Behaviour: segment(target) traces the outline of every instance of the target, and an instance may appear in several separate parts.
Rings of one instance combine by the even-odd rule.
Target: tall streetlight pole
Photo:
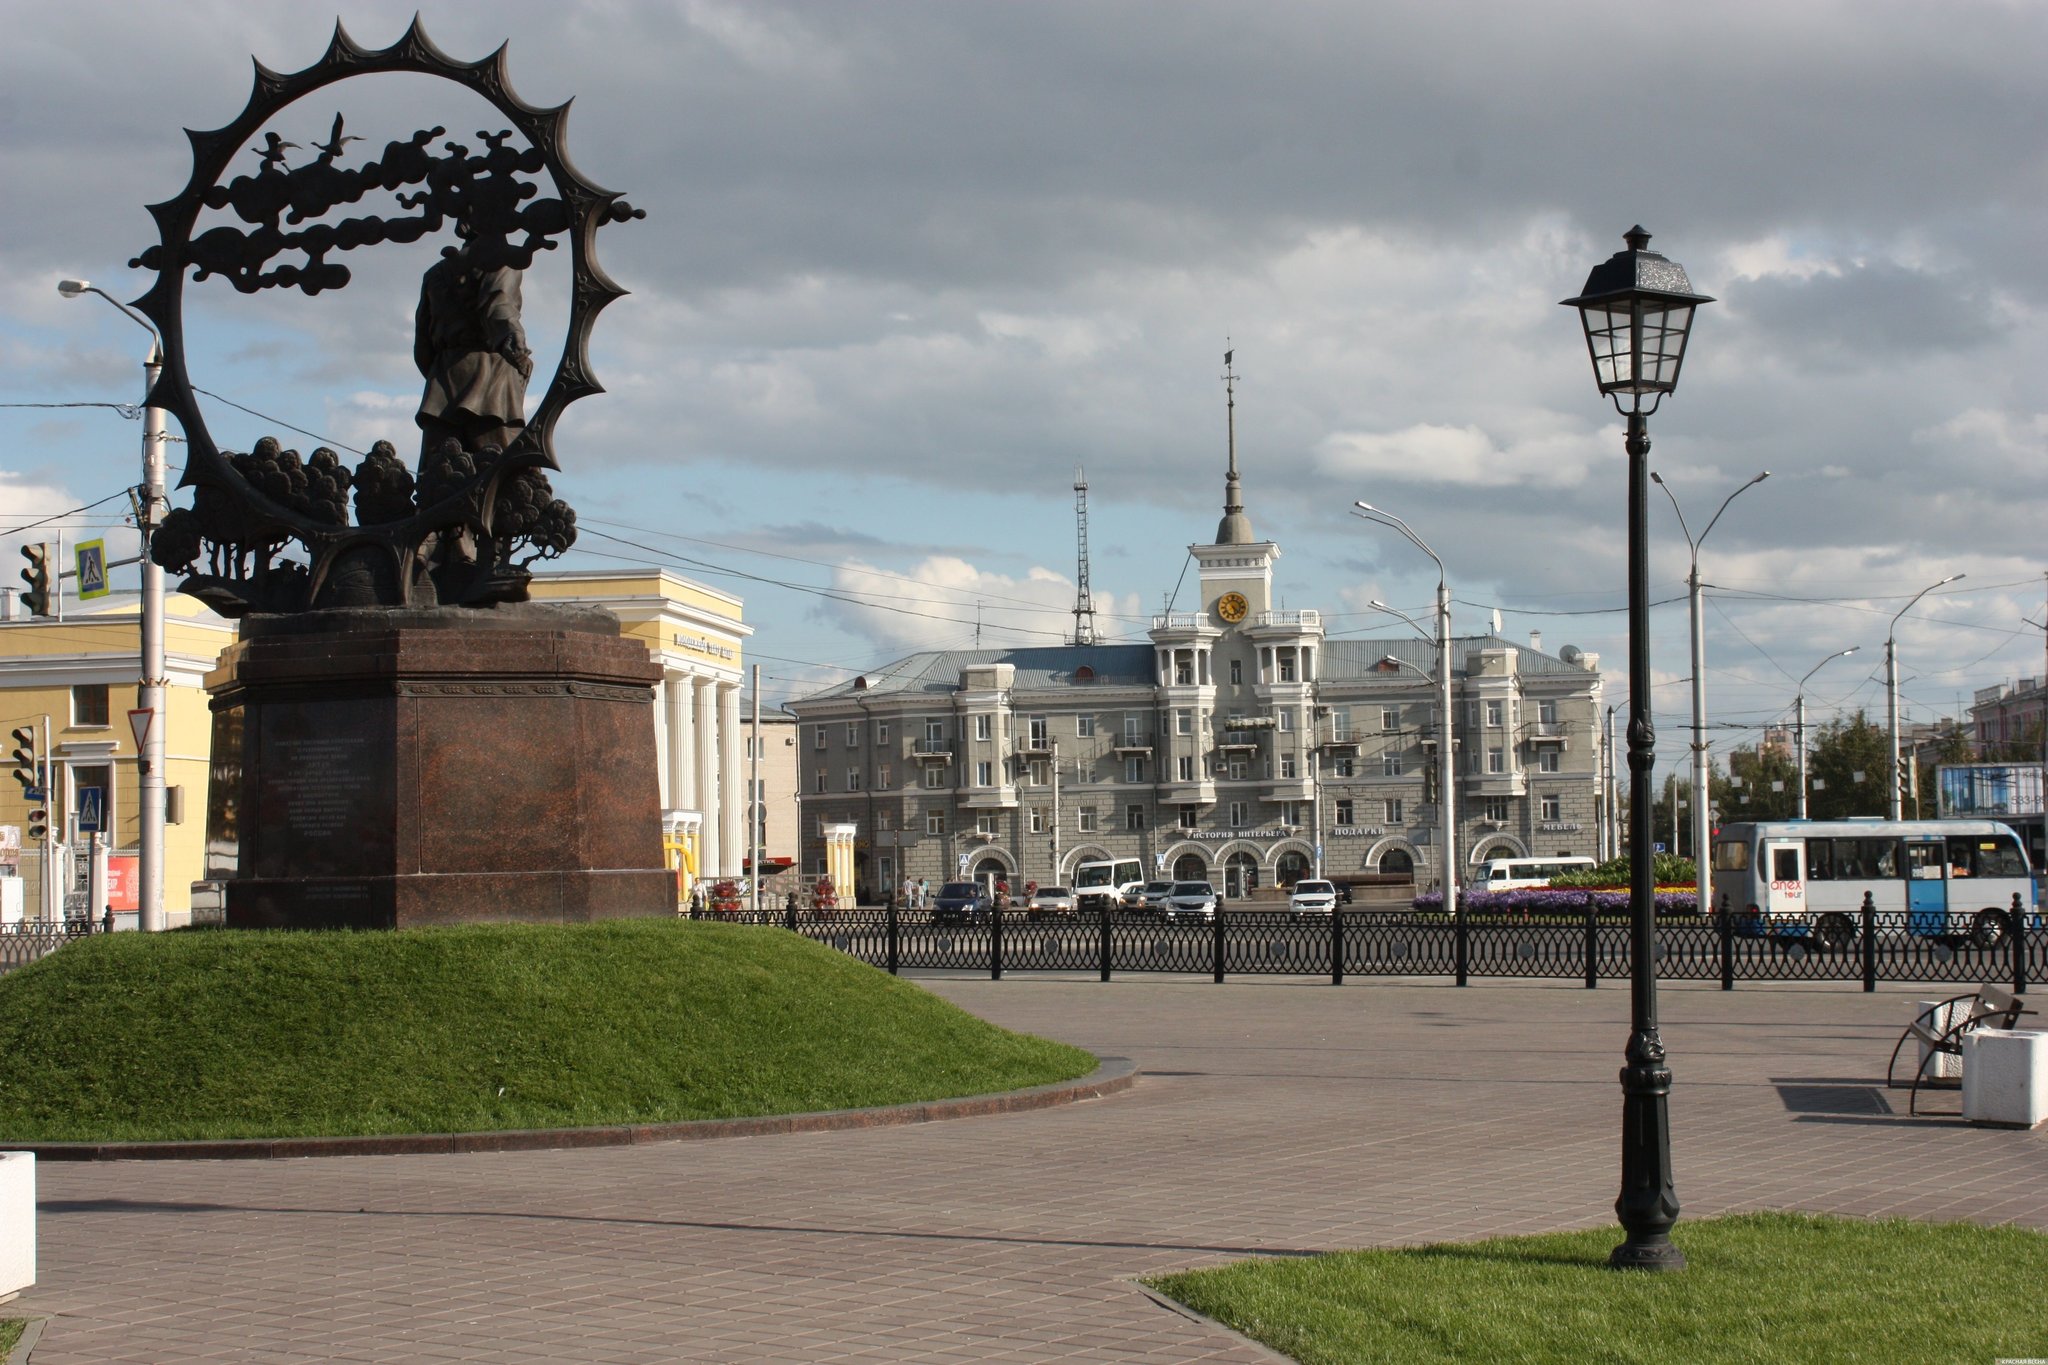
[[[1890,758],[1888,806],[1888,817],[1895,822],[1901,818],[1904,781],[1900,766],[1900,722],[1896,644],[1896,628],[1899,621],[1918,601],[1936,588],[1961,580],[1967,574],[1957,573],[1931,584],[1916,594],[1892,619],[1885,644],[1888,706],[1888,721]]]
[[[1609,1260],[1617,1268],[1676,1271],[1686,1260],[1668,1235],[1680,1212],[1671,1172],[1668,1107],[1672,1076],[1658,1029],[1656,1007],[1656,946],[1651,774],[1655,759],[1655,732],[1651,714],[1647,518],[1647,418],[1676,386],[1696,308],[1712,299],[1695,293],[1681,265],[1646,249],[1651,236],[1639,226],[1625,234],[1626,249],[1592,269],[1580,296],[1562,302],[1578,309],[1600,391],[1626,419],[1628,464],[1628,584],[1630,643],[1629,725],[1631,897],[1631,1030],[1621,1076],[1623,1095],[1622,1180],[1615,1210],[1627,1236]]]
[[[1805,685],[1820,669],[1833,660],[1858,652],[1859,646],[1839,651],[1824,658],[1800,680],[1795,709],[1795,739],[1798,784],[1797,819],[1809,819],[1808,800],[1807,753],[1804,737],[1805,725]]]
[[[1665,492],[1673,507],[1690,552],[1690,569],[1688,578],[1691,645],[1693,731],[1691,747],[1692,768],[1693,856],[1695,863],[1696,908],[1705,914],[1710,904],[1710,874],[1706,853],[1711,835],[1710,766],[1706,736],[1703,629],[1703,597],[1699,566],[1699,548],[1734,498],[1771,476],[1765,469],[1727,495],[1697,538],[1690,532],[1675,494],[1655,470],[1649,476]],[[1676,818],[1677,797],[1674,789],[1674,854],[1678,846]]]
[[[144,931],[164,930],[164,855],[166,816],[165,737],[167,729],[164,630],[164,571],[150,559],[151,533],[167,500],[164,456],[165,410],[147,404],[161,371],[163,352],[158,330],[141,316],[86,280],[60,280],[57,291],[68,299],[89,293],[98,295],[151,334],[152,344],[145,363],[143,462],[143,486],[138,529],[141,541],[141,580],[140,675],[136,707],[146,715],[139,745],[138,927]]]
[[[1458,894],[1458,844],[1454,788],[1455,774],[1450,604],[1446,572],[1441,558],[1399,517],[1361,501],[1354,502],[1355,511],[1370,514],[1362,518],[1395,528],[1439,567],[1435,639],[1439,655],[1442,728],[1439,736],[1438,781],[1444,850],[1444,912],[1454,920],[1461,912]],[[1403,615],[1403,619],[1421,631],[1419,625]],[[1386,611],[1379,603],[1372,605]]]

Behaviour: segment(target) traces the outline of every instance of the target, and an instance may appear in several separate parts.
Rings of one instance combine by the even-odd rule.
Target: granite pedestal
[[[521,604],[480,610],[456,608],[336,611],[244,619],[241,638],[206,681],[215,715],[214,772],[209,802],[209,857],[232,866],[225,878],[225,920],[233,927],[400,927],[458,922],[573,922],[675,913],[675,885],[661,846],[653,704],[660,668],[602,609]]]

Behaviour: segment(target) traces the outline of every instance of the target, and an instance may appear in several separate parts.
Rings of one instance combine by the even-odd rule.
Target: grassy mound
[[[872,1106],[1002,1091],[1084,1075],[1096,1064],[1084,1051],[998,1029],[921,990],[810,941],[759,928],[635,920],[587,927],[484,926],[371,934],[201,932],[83,939],[0,982],[0,1141],[100,1141],[456,1132],[753,1116]]]
[[[1243,1263],[1154,1279],[1160,1291],[1310,1365],[1362,1362],[1697,1362],[1988,1361],[2048,1357],[2048,1319],[2041,1314],[2039,1286],[2048,1282],[2048,1235],[2022,1228],[1859,1221],[1788,1214],[1755,1214],[1680,1223],[1673,1236],[1690,1261],[1682,1272],[1661,1275],[1612,1271],[1606,1263],[1619,1229]]]

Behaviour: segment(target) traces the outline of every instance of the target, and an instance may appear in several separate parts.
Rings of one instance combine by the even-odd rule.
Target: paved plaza
[[[1618,1180],[1619,1070],[1629,1008],[1625,987],[1489,980],[1463,990],[1432,981],[1354,983],[928,978],[936,992],[996,1022],[1134,1060],[1145,1075],[1125,1094],[1050,1110],[901,1127],[588,1150],[278,1161],[41,1165],[41,1283],[4,1311],[48,1315],[34,1365],[119,1361],[870,1362],[1258,1362],[1273,1355],[1153,1301],[1134,1277],[1239,1257],[1607,1225]],[[1671,1112],[1677,1186],[1688,1217],[1757,1207],[2048,1225],[2048,1133],[1973,1129],[1957,1120],[1903,1117],[1904,1097],[1881,1090],[1883,1064],[1921,988],[1754,984],[1732,993],[1691,983],[1662,989],[1664,1032],[1677,1077]]]

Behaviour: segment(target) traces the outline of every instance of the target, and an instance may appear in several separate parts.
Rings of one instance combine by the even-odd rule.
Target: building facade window
[[[976,834],[993,837],[998,831],[998,817],[990,812],[976,816]]]
[[[1496,746],[1488,749],[1486,756],[1486,770],[1488,774],[1501,774],[1505,772],[1505,753],[1501,747]]]
[[[1491,728],[1500,728],[1503,723],[1503,702],[1499,700],[1487,700],[1485,704],[1485,725]]]
[[[937,764],[926,764],[923,769],[923,787],[930,789],[938,789],[946,786],[947,771],[945,766]]]
[[[1292,732],[1294,728],[1294,717],[1291,709],[1281,709],[1277,715],[1277,731],[1284,733]]]
[[[1403,801],[1399,798],[1389,798],[1384,801],[1384,821],[1390,825],[1400,825],[1403,820]]]
[[[925,834],[943,836],[946,832],[946,816],[944,811],[935,809],[926,811],[925,818]]]
[[[1086,738],[1095,736],[1095,716],[1091,714],[1081,714],[1076,717],[1076,731],[1077,737]]]
[[[1241,801],[1229,802],[1228,813],[1229,827],[1234,828],[1244,828],[1248,822],[1248,804]]]
[[[978,741],[988,741],[992,738],[993,726],[993,717],[987,714],[977,714],[974,718],[974,738]]]
[[[1142,757],[1136,756],[1126,756],[1124,764],[1124,782],[1131,784],[1143,783],[1144,778],[1143,769],[1144,761]]]
[[[1141,714],[1133,713],[1124,713],[1122,720],[1123,735],[1127,743],[1136,743],[1140,741],[1144,732],[1142,727],[1144,719]]]
[[[1355,760],[1349,756],[1339,756],[1334,758],[1332,763],[1333,775],[1338,778],[1348,779],[1355,777],[1356,765]]]
[[[1034,834],[1040,834],[1045,832],[1046,818],[1046,811],[1042,808],[1034,807],[1029,810],[1029,831]]]
[[[987,787],[993,785],[993,764],[989,761],[984,760],[977,762],[975,770],[976,777],[975,785],[979,787]]]
[[[1540,798],[1540,818],[1545,821],[1554,822],[1561,820],[1561,798],[1556,795],[1545,795]]]
[[[945,740],[945,722],[942,718],[928,717],[923,721],[925,742],[929,745],[936,746],[943,744]]]
[[[1547,748],[1539,752],[1538,759],[1538,768],[1541,773],[1558,773],[1561,769],[1560,753],[1554,749]]]
[[[1382,776],[1393,777],[1401,776],[1403,771],[1403,755],[1397,751],[1387,751],[1381,755],[1382,767]]]
[[[1126,831],[1143,831],[1146,827],[1146,808],[1141,804],[1131,804],[1126,806],[1125,827]]]
[[[1030,747],[1034,750],[1043,750],[1050,748],[1049,725],[1048,717],[1041,715],[1029,717],[1029,735]]]
[[[1050,764],[1044,760],[1035,760],[1029,764],[1028,773],[1028,784],[1034,786],[1045,786],[1049,784],[1050,776]]]
[[[827,791],[827,774],[821,766],[814,774],[814,792],[821,794]]]
[[[1296,756],[1292,753],[1287,753],[1280,756],[1280,778],[1285,779],[1294,779],[1298,775],[1296,770],[1297,764]]]
[[[1194,781],[1194,756],[1184,755],[1178,758],[1178,775],[1180,782]]]
[[[1335,823],[1339,826],[1351,826],[1355,823],[1354,816],[1354,804],[1352,798],[1339,798],[1334,802],[1335,814]]]
[[[827,746],[827,727],[821,724],[814,728],[814,750],[824,750]]]
[[[1077,830],[1081,833],[1092,833],[1096,831],[1097,825],[1097,813],[1095,807],[1080,807],[1077,811]]]
[[[1178,827],[1184,831],[1192,831],[1198,828],[1199,822],[1199,808],[1191,806],[1184,806],[1179,809],[1178,820]]]
[[[1349,707],[1331,707],[1330,714],[1332,739],[1337,742],[1346,742],[1350,739],[1351,723],[1351,711]]]
[[[1381,707],[1380,718],[1380,727],[1383,732],[1398,730],[1399,726],[1399,708],[1395,706]]]
[[[1229,663],[1229,681],[1234,686],[1241,686],[1243,682],[1243,675],[1242,660],[1232,659]]]
[[[1509,818],[1509,799],[1504,797],[1490,797],[1483,800],[1483,818],[1494,823],[1506,823]]]
[[[1558,720],[1558,705],[1556,700],[1538,700],[1538,717],[1539,723],[1554,725]]]
[[[1193,735],[1193,713],[1191,709],[1181,708],[1175,710],[1175,732],[1179,735]]]
[[[862,788],[862,774],[858,768],[849,768],[845,774],[846,790],[850,792],[859,792]]]

